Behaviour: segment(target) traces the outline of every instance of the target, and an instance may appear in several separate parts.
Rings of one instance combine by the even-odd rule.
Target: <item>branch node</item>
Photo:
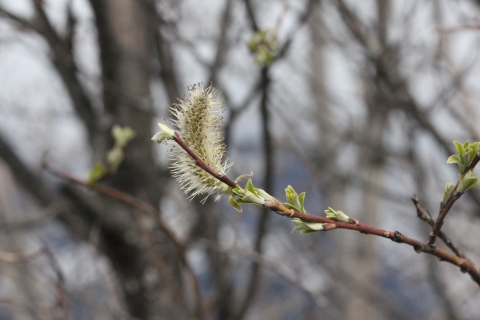
[[[331,230],[336,229],[336,225],[333,223],[324,223],[323,226],[323,231],[327,231]]]
[[[402,240],[402,235],[399,231],[395,231],[394,233],[394,237],[393,237],[392,241],[399,243],[400,243],[404,242]]]
[[[422,246],[415,246],[413,247],[415,252],[419,254],[419,253],[423,252],[423,250]]]
[[[358,225],[359,223],[359,221],[357,219],[349,217],[349,223],[351,224]]]
[[[460,263],[457,265],[460,267],[460,271],[463,273],[465,273],[469,270],[468,269],[464,264],[468,261],[465,259],[461,259]]]

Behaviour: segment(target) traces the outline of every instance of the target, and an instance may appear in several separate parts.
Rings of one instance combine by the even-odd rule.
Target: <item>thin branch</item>
[[[1,15],[17,23],[23,27],[23,28],[30,29],[36,31],[37,31],[37,26],[32,23],[29,21],[22,18],[18,16],[13,14],[1,7],[0,8],[0,15]]]
[[[20,263],[29,262],[44,253],[41,249],[32,253],[26,254],[20,254],[7,251],[0,250],[0,262],[11,263]]]
[[[259,29],[259,26],[254,13],[253,6],[251,2],[251,0],[244,0],[246,11],[247,11],[248,19],[251,25],[251,27],[256,33]]]
[[[417,217],[426,222],[427,222],[430,227],[433,227],[435,222],[434,221],[430,213],[420,205],[419,201],[420,201],[417,195],[413,195],[411,199],[415,206],[417,210]],[[446,235],[443,231],[440,231],[438,235],[441,240],[454,252],[456,256],[463,258],[467,258],[463,252],[452,242],[451,238]]]
[[[204,318],[203,305],[199,283],[190,264],[187,259],[185,247],[181,241],[162,219],[159,212],[152,206],[148,203],[119,190],[105,185],[90,185],[84,181],[76,178],[65,172],[54,171],[50,169],[48,170],[57,177],[80,186],[86,187],[131,206],[150,215],[155,218],[158,225],[174,245],[179,255],[181,261],[185,269],[194,292],[194,296],[196,307],[196,316],[199,320]]]
[[[44,241],[42,250],[45,254],[49,263],[55,274],[57,279],[56,284],[57,295],[58,301],[58,306],[62,313],[59,319],[68,320],[69,318],[69,314],[67,294],[65,286],[65,278],[63,273],[57,260],[50,249],[48,247]]]
[[[229,45],[227,36],[231,22],[232,22],[231,15],[233,0],[227,0],[223,14],[221,19],[220,30],[220,35],[217,41],[217,48],[214,60],[210,68],[209,73],[210,74],[208,83],[217,83],[218,74],[223,65],[225,58],[229,48]]]
[[[417,253],[427,253],[438,257],[440,260],[449,262],[459,267],[463,273],[468,272],[475,282],[480,285],[480,269],[472,262],[463,258],[455,256],[441,249],[431,247],[417,240],[408,237],[397,231],[389,231],[369,226],[361,223],[355,224],[347,223],[309,214],[304,214],[287,208],[282,204],[270,202],[267,200],[266,206],[267,206],[273,211],[282,216],[287,216],[293,218],[298,218],[306,222],[329,223],[333,223],[336,228],[354,230],[359,231],[360,233],[373,235],[387,238],[398,243],[404,243],[412,246]]]
[[[34,196],[41,205],[48,206],[52,201],[54,197],[48,188],[46,188],[40,177],[30,170],[24,163],[15,153],[12,146],[0,134],[0,156],[7,164],[11,169],[18,182],[29,192]]]
[[[397,243],[403,243],[412,246],[417,253],[426,253],[437,257],[442,261],[446,261],[459,267],[462,273],[468,273],[475,282],[480,286],[480,270],[477,265],[467,259],[453,255],[444,250],[432,247],[420,241],[408,237],[397,231],[388,231],[360,223],[356,224],[333,220],[328,218],[305,213],[301,213],[288,208],[278,200],[274,201],[270,200],[266,200],[264,206],[281,216],[285,216],[291,218],[297,218],[305,222],[324,223],[329,225],[328,230],[337,229],[345,229],[354,230],[364,234],[373,235],[389,239]],[[206,164],[181,140],[180,135],[176,132],[174,138],[175,142],[182,141],[179,145],[187,151],[196,162],[198,166],[218,179],[232,187],[236,187],[237,184],[225,176],[220,176]],[[184,146],[188,147],[185,149]]]
[[[195,160],[195,164],[214,177],[227,185],[232,188],[235,188],[237,185],[237,183],[228,178],[226,175],[221,175],[214,170],[209,166],[202,161],[195,153],[194,151],[189,148],[181,138],[178,132],[175,132],[173,139],[175,141]]]
[[[436,239],[444,223],[446,216],[455,202],[463,195],[463,192],[458,192],[456,191],[461,180],[466,173],[474,169],[477,164],[480,160],[480,152],[477,153],[469,166],[465,172],[460,177],[452,192],[451,196],[445,204],[441,204],[439,214],[431,231],[429,237],[427,244],[432,247],[435,247],[436,243]]]

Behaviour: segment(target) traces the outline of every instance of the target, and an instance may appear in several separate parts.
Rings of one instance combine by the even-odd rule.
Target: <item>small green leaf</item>
[[[452,155],[447,159],[447,163],[449,164],[456,163],[461,163],[461,161],[459,157],[457,156],[459,155]]]
[[[246,187],[245,185],[245,190],[247,190],[252,193],[257,197],[259,197],[259,196],[256,189],[253,185],[253,183],[251,179],[250,178],[247,182]]]
[[[160,131],[154,135],[151,139],[159,144],[165,140],[171,139],[174,136],[175,132],[174,130],[165,125],[161,123],[158,123],[158,125],[160,129]]]
[[[468,167],[470,163],[469,158],[469,154],[467,151],[466,154],[465,152],[461,158],[462,160],[462,164],[464,164],[464,166]]]
[[[256,190],[259,196],[262,198],[270,200],[277,202],[277,199],[276,199],[272,196],[262,189],[258,188],[256,188]]]
[[[96,163],[92,168],[89,173],[88,180],[87,178],[88,185],[93,185],[95,184],[103,178],[108,172],[108,171],[102,164],[98,163]]]
[[[464,192],[468,190],[474,186],[479,180],[479,178],[474,178],[472,179],[466,184],[464,188]]]
[[[452,193],[455,186],[452,183],[448,182],[447,183],[443,193],[442,201],[442,205],[445,205],[450,198]]]
[[[461,158],[462,157],[464,153],[464,149],[462,144],[460,142],[456,141],[453,142],[456,148],[458,156]]]
[[[250,190],[245,189],[245,193],[243,197],[240,199],[236,201],[240,203],[245,203],[259,205],[263,206],[265,203],[265,199],[261,198],[259,195],[252,192],[250,192]]]
[[[305,213],[306,213],[306,211],[304,207],[304,202],[306,194],[307,193],[303,192],[299,195],[298,200],[298,201],[300,205],[300,212]]]
[[[472,148],[474,156],[477,153],[480,146],[480,142],[476,142],[470,145],[471,149]]]
[[[242,212],[242,209],[240,205],[233,197],[234,196],[230,196],[229,198],[229,202],[232,206],[235,209],[240,212]]]
[[[323,223],[317,223],[305,222],[297,218],[296,218],[292,220],[292,222],[295,226],[291,233],[293,233],[296,231],[301,231],[302,234],[306,234],[324,230],[323,229]]]
[[[325,211],[327,218],[339,221],[350,223],[350,218],[346,214],[341,211],[335,211],[330,207],[326,210]]]
[[[237,195],[241,197],[244,196],[244,191],[245,193],[244,189],[242,189],[238,184],[236,187],[232,189],[232,192]]]
[[[471,144],[468,149],[468,156],[469,154],[468,161],[468,165],[470,165],[470,164],[473,160],[474,159],[479,147],[480,142],[476,142],[472,144]]]
[[[292,209],[299,212],[306,213],[308,212],[304,209],[305,192],[301,193],[303,194],[298,195],[294,189],[289,185],[285,190],[287,202],[287,203],[284,204],[290,209]]]
[[[275,199],[267,193],[261,189],[256,189],[253,185],[251,179],[249,179],[244,189],[238,185],[230,191],[241,198],[235,200],[237,204],[251,204],[263,206],[265,203],[265,199]]]
[[[462,193],[466,191],[472,187],[478,182],[478,177],[477,179],[474,175],[473,177],[473,170],[469,170],[463,177],[461,177],[458,183],[457,191]]]
[[[293,205],[293,203],[294,199],[297,194],[293,188],[290,185],[285,189],[287,202]]]

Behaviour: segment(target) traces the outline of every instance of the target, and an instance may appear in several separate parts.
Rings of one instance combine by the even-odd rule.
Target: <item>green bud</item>
[[[344,213],[341,211],[336,211],[329,207],[326,211],[325,209],[325,211],[327,218],[334,220],[341,221],[349,223],[351,222],[350,217],[349,217]]]
[[[114,125],[112,128],[112,138],[113,136],[115,142],[115,146],[118,147],[122,148],[126,146],[136,135],[135,131],[128,126],[124,127],[123,128],[118,125]]]
[[[322,231],[324,228],[324,223],[317,223],[305,222],[297,218],[296,218],[292,220],[292,222],[295,226],[291,233],[293,233],[297,231],[299,231],[303,234],[311,233],[319,231]]]
[[[151,139],[159,144],[163,141],[167,139],[171,139],[174,136],[175,132],[175,131],[171,129],[167,126],[163,124],[159,123],[158,124],[160,131],[154,135]]]
[[[448,182],[447,183],[443,193],[442,202],[441,202],[443,206],[447,203],[450,198],[452,193],[455,186],[452,183]]]

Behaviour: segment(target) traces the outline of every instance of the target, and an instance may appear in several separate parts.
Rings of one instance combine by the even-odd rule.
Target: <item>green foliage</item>
[[[445,205],[450,198],[455,186],[452,183],[448,182],[447,183],[443,193],[442,202],[441,202],[443,206]]]
[[[247,43],[247,45],[251,52],[255,54],[255,62],[260,65],[270,66],[275,59],[275,53],[278,47],[278,44],[276,32],[273,30],[266,29],[262,29],[255,33]]]
[[[93,185],[107,175],[108,171],[104,165],[100,163],[96,163],[92,168],[89,173],[89,175],[87,181],[89,185]]]
[[[473,174],[473,170],[469,170],[467,173],[460,177],[457,188],[457,192],[461,192],[462,193],[473,187],[479,180],[479,178],[476,178]]]
[[[306,192],[302,192],[299,196],[293,188],[289,185],[285,190],[287,202],[286,204],[285,202],[285,206],[296,211],[303,213],[307,213],[307,212],[304,207],[305,193]]]
[[[136,135],[134,130],[127,126],[123,128],[117,125],[113,125],[111,134],[114,140],[114,147],[108,152],[107,157],[107,164],[96,163],[91,169],[87,180],[89,185],[93,185],[108,176],[116,173],[119,167],[124,159],[124,148]]]
[[[476,142],[471,144],[468,140],[462,144],[462,143],[456,141],[453,142],[456,148],[457,154],[451,156],[447,159],[447,163],[451,164],[453,163],[458,165],[460,170],[459,179],[456,189],[452,183],[447,183],[445,189],[443,193],[442,201],[442,205],[445,205],[451,197],[452,193],[455,191],[461,193],[463,193],[474,186],[480,179],[473,176],[473,169],[469,169],[472,163],[479,151],[480,142]]]
[[[341,221],[345,222],[350,223],[350,217],[341,211],[336,211],[329,207],[326,211],[325,209],[325,211],[327,218],[334,220]]]
[[[319,223],[305,222],[297,218],[296,218],[292,220],[292,222],[295,226],[291,233],[293,233],[297,231],[299,231],[303,234],[307,234],[316,232],[324,230],[324,223]]]
[[[235,188],[231,189],[232,194],[229,199],[230,204],[237,210],[240,211],[242,210],[240,204],[251,204],[259,206],[264,206],[266,199],[270,200],[275,201],[275,198],[270,195],[262,189],[254,187],[251,179],[249,179],[246,184],[245,188],[241,188],[238,184]],[[234,196],[238,196],[239,198],[235,200]]]
[[[457,141],[453,141],[457,151],[457,155],[451,155],[447,160],[448,164],[454,163],[458,165],[460,170],[460,174],[465,174],[468,169],[470,165],[478,151],[480,142],[476,142],[471,145],[468,140],[464,144]]]

